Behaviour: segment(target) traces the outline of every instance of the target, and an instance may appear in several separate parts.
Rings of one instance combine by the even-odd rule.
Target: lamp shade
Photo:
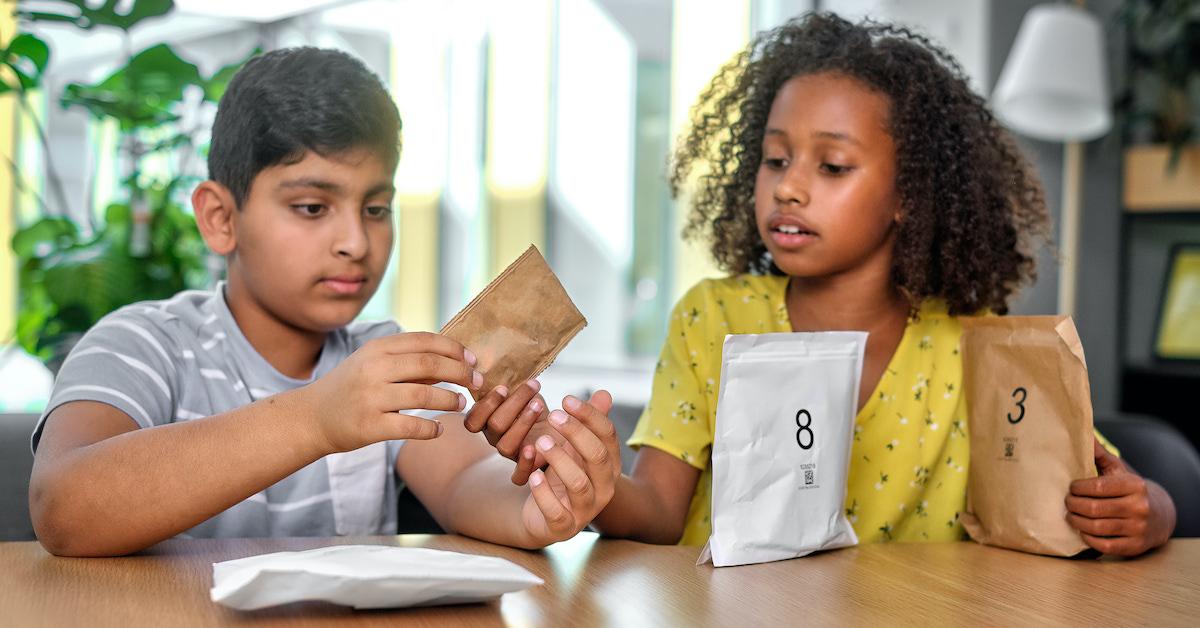
[[[1106,75],[1103,30],[1097,17],[1068,3],[1036,6],[1026,14],[993,94],[992,106],[997,118],[1014,131],[1038,139],[1053,141],[1085,141],[1104,135],[1112,125]]]

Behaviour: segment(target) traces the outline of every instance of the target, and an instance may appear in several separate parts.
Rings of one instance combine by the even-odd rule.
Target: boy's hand
[[[461,411],[467,403],[463,395],[432,386],[440,382],[454,383],[475,390],[482,384],[482,376],[472,368],[477,358],[455,340],[434,333],[402,333],[369,341],[326,375],[303,389],[318,443],[328,452],[350,451],[379,441],[397,439],[433,439],[442,433],[441,423],[402,413],[414,409]]]
[[[612,498],[617,480],[621,473],[620,454],[615,428],[607,416],[612,404],[611,397],[606,391],[597,391],[588,404],[569,396],[563,400],[567,412],[558,409],[550,414],[548,422],[571,446],[572,453],[545,434],[537,439],[536,448],[548,461],[549,469],[534,471],[530,477],[530,495],[523,506],[522,519],[525,530],[535,545],[541,546],[570,538],[587,526]]]
[[[558,445],[564,445],[567,441],[546,421],[549,415],[544,399],[539,394],[540,384],[535,378],[509,392],[505,386],[499,386],[474,404],[463,422],[467,430],[473,432],[483,431],[488,442],[503,456],[518,463],[512,477],[513,484],[524,485],[533,470],[546,464],[545,456],[533,446],[536,441],[542,435],[550,436]]]
[[[1078,480],[1071,483],[1070,493],[1066,498],[1068,524],[1080,532],[1085,544],[1103,553],[1134,557],[1167,542],[1175,526],[1175,510],[1170,498],[1162,488],[1138,475],[1121,460],[1109,452],[1096,439],[1094,446],[1098,477]]]

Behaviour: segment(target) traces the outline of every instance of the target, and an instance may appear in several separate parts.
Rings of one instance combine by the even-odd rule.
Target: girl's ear
[[[198,227],[208,247],[217,255],[228,256],[236,250],[236,235],[234,215],[238,211],[232,193],[223,185],[212,180],[206,180],[198,185],[192,195],[192,204]]]

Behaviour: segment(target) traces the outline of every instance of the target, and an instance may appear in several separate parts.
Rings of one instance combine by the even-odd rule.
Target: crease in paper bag
[[[540,375],[587,323],[535,246],[531,246],[506,268],[465,307],[443,327],[441,333],[458,341],[475,353],[479,360],[476,367],[485,378],[481,389],[470,391],[476,401],[500,384],[512,388]]]

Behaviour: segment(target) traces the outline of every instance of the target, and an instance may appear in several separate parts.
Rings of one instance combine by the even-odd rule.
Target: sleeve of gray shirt
[[[32,435],[31,445],[35,452],[45,423],[50,413],[61,405],[75,401],[96,401],[110,405],[127,414],[140,428],[170,423],[177,393],[178,366],[172,340],[162,327],[168,316],[150,307],[135,305],[123,308],[104,317],[84,335],[71,351],[57,375],[50,399]]]

